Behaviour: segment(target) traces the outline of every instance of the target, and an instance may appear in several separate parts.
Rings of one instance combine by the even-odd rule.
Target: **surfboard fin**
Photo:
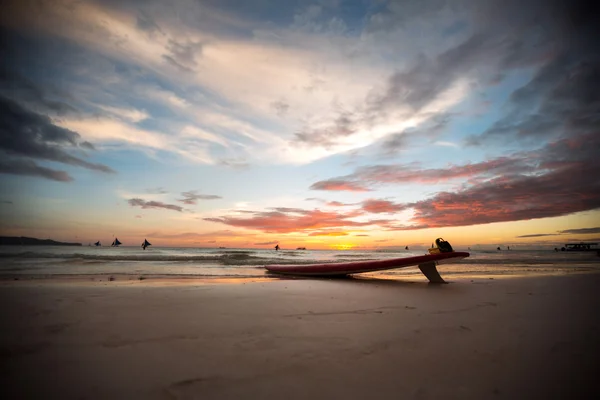
[[[426,262],[428,263],[419,264],[418,266],[421,271],[428,279],[432,283],[447,283],[440,275],[436,268],[436,262]]]

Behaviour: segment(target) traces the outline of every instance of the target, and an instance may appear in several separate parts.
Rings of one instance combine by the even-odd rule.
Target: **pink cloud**
[[[406,205],[393,203],[392,201],[371,199],[363,202],[362,205],[362,209],[367,212],[372,213],[395,213],[406,209]]]
[[[362,215],[362,211],[354,211],[345,213],[329,212],[318,210],[305,210],[302,214],[295,210],[294,212],[287,213],[276,211],[255,213],[251,218],[242,218],[234,216],[226,216],[215,218],[205,218],[205,220],[213,222],[218,222],[237,227],[258,230],[269,233],[279,233],[302,232],[316,230],[320,230],[326,228],[340,228],[388,224],[390,220],[375,220],[364,222],[353,221],[349,219]]]

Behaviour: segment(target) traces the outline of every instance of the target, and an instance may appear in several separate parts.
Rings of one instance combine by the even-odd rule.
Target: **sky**
[[[439,236],[458,246],[558,246],[570,241],[600,241],[600,59],[596,46],[599,22],[596,2],[545,0],[417,0],[320,0],[308,1],[248,0],[21,0],[4,2],[0,20],[0,234],[108,244],[116,237],[126,245],[140,245],[145,237],[156,246],[233,247],[336,249],[363,249],[426,246]]]

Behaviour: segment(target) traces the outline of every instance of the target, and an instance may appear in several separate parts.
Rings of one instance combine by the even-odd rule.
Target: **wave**
[[[52,259],[71,260],[75,259],[86,260],[114,261],[151,261],[188,262],[192,261],[203,262],[225,262],[229,260],[242,260],[259,259],[263,260],[263,258],[250,255],[249,252],[230,252],[226,254],[218,255],[166,255],[150,254],[146,255],[134,254],[88,254],[78,253],[64,254],[31,252],[20,252],[22,253],[4,254],[0,254],[0,258],[48,259]]]

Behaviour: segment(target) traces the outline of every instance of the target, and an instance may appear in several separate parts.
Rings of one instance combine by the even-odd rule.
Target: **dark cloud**
[[[600,227],[593,228],[588,228],[570,229],[558,231],[557,233],[546,233],[532,234],[517,236],[517,238],[526,238],[537,237],[554,236],[568,234],[593,234],[600,233]]]
[[[426,0],[415,6],[412,2],[390,1],[382,11],[371,18],[370,29],[385,30],[403,29],[409,21],[427,17],[429,22],[439,20],[444,15],[456,15],[472,22],[471,34],[463,41],[439,54],[423,54],[408,67],[398,71],[390,77],[384,90],[370,95],[366,101],[368,114],[373,118],[406,109],[418,112],[461,78],[467,76],[481,86],[498,84],[498,79],[517,69],[532,68],[537,71],[533,80],[511,96],[508,113],[482,134],[469,137],[466,144],[479,145],[491,141],[506,143],[509,138],[529,142],[578,135],[600,124],[600,118],[597,112],[600,87],[597,45],[594,38],[600,37],[600,24],[598,20],[598,6],[589,1],[532,0],[526,3],[516,0],[475,2],[459,1]],[[390,154],[406,145],[408,138],[400,133],[387,139],[383,146]]]
[[[138,198],[134,198],[127,200],[131,207],[140,207],[143,209],[166,209],[180,212],[184,209],[180,206],[169,204],[157,201],[146,201],[142,199]]]
[[[492,178],[453,193],[445,192],[439,193],[430,199],[408,205],[416,211],[413,220],[417,226],[431,227],[460,226],[497,222],[525,220],[561,216],[600,208],[600,177],[597,173],[600,168],[600,160],[597,156],[600,152],[600,136],[590,135],[576,139],[566,139],[548,145],[540,151],[540,158],[520,160],[538,164],[540,168],[531,174],[517,173]],[[521,157],[530,157],[532,153],[523,153]]]
[[[79,143],[79,147],[89,150],[95,151],[96,150],[95,146],[91,143],[87,141],[84,141]]]
[[[356,132],[355,125],[355,119],[360,118],[359,116],[356,116],[349,112],[341,112],[329,127],[316,129],[312,128],[307,128],[301,132],[295,133],[294,141],[300,143],[327,148],[336,144],[338,139],[347,137],[352,135]]]
[[[596,227],[594,228],[587,228],[573,229],[563,230],[559,232],[562,234],[593,234],[600,233],[600,227]]]
[[[198,65],[196,59],[196,58],[201,56],[203,47],[202,42],[191,42],[181,43],[172,39],[170,39],[167,46],[168,54],[163,55],[163,58],[171,64],[182,71],[187,72],[191,72],[196,71]]]
[[[421,142],[425,139],[427,139],[432,142],[439,137],[448,126],[451,120],[451,116],[446,113],[440,113],[438,114],[434,114],[418,128],[408,128],[399,133],[393,134],[388,136],[381,142],[380,146],[384,155],[389,156],[396,155],[399,151],[410,148],[412,143],[417,140]]]
[[[27,104],[37,111],[45,113],[53,113],[58,115],[77,114],[78,110],[64,100],[60,100],[66,98],[72,100],[70,95],[52,86],[48,86],[44,87],[36,83],[21,74],[3,66],[0,66],[0,94],[7,98],[17,99],[22,102]]]
[[[150,32],[150,33],[158,31],[158,32],[162,32],[159,26],[151,15],[143,11],[139,11],[136,20],[136,27],[141,30],[146,32]]]
[[[528,235],[524,235],[516,236],[516,238],[527,238],[542,237],[551,236],[555,236],[558,234],[526,234]]]
[[[510,102],[511,111],[482,134],[468,138],[467,144],[477,145],[490,141],[505,141],[507,137],[536,140],[578,136],[592,132],[600,125],[600,115],[597,111],[600,107],[600,63],[596,60],[585,60],[562,57],[541,68],[536,75],[529,83],[517,90],[511,95]]]
[[[387,225],[389,229],[398,230],[419,229],[435,227],[458,226],[553,217],[600,208],[600,177],[597,173],[600,168],[600,136],[592,133],[586,135],[559,140],[534,151],[517,152],[511,155],[477,163],[448,167],[444,169],[420,169],[416,164],[402,165],[381,165],[360,167],[351,175],[317,183],[319,189],[340,190],[350,184],[354,187],[368,187],[379,184],[437,183],[459,178],[465,182],[454,192],[441,192],[429,199],[412,203],[394,203],[383,200],[370,200],[363,203],[363,211],[374,212],[393,212],[409,209],[414,210],[413,225]],[[336,184],[327,185],[328,181]]]
[[[62,182],[69,182],[74,180],[67,172],[55,170],[37,165],[36,163],[30,160],[18,159],[6,159],[4,158],[0,160],[0,173],[31,176],[46,178],[47,179]]]
[[[216,195],[207,195],[199,194],[198,195],[196,191],[187,191],[189,192],[184,192],[180,194],[184,197],[181,199],[176,200],[179,201],[185,204],[192,205],[196,205],[198,200],[208,200],[219,199],[223,197]]]
[[[1,204],[13,204],[13,203],[12,201],[2,200],[4,201],[0,201]]]
[[[600,106],[600,54],[597,50],[596,38],[600,36],[599,7],[596,2],[578,0],[570,2],[553,0],[547,1],[536,0],[525,5],[515,0],[511,0],[505,3],[497,3],[491,11],[495,14],[494,18],[488,17],[486,21],[494,25],[503,20],[507,27],[517,23],[520,30],[527,26],[533,33],[537,33],[539,47],[545,50],[538,59],[541,65],[530,82],[513,92],[507,105],[509,111],[489,129],[481,134],[469,138],[467,144],[477,145],[492,142],[505,141],[509,138],[533,141],[571,137],[587,134],[596,129],[600,122],[600,116],[597,111]],[[532,48],[524,44],[524,52]]]
[[[285,116],[285,115],[288,111],[290,107],[288,103],[283,100],[279,100],[271,103],[271,107],[275,110],[277,115],[281,117]]]
[[[80,134],[57,126],[46,116],[29,111],[12,100],[0,97],[0,149],[8,154],[52,161],[68,164],[106,173],[116,172],[106,165],[91,163],[67,153],[66,148],[76,148],[80,146],[88,148],[87,142],[80,142]]]

